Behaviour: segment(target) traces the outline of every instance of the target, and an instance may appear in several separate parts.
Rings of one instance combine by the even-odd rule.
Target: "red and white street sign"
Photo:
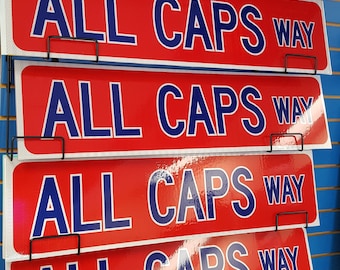
[[[277,227],[281,229],[319,225],[311,152],[291,154],[270,154],[223,156],[194,156],[179,158],[104,160],[25,162],[11,161],[5,157],[4,206],[4,259],[11,261],[28,259],[30,252],[30,240],[33,258],[64,255],[76,252],[79,245],[81,252],[86,252],[149,244],[183,240],[201,237],[210,237],[261,231],[272,231]],[[57,235],[62,237],[50,239],[45,238]],[[51,246],[45,243],[51,241]]]
[[[33,139],[29,136],[56,137],[63,137],[65,142],[65,157],[69,158],[109,156],[113,157],[144,156],[155,156],[255,151],[269,151],[271,145],[274,150],[287,150],[325,148],[331,147],[322,92],[319,77],[310,76],[256,75],[248,73],[244,74],[195,74],[132,70],[117,70],[103,66],[61,64],[17,61],[15,67],[16,77],[17,134],[26,138],[18,140],[19,159],[60,158],[63,151],[59,140],[45,140]]]
[[[304,229],[293,229],[289,230],[266,232],[211,238],[205,238],[191,239],[184,241],[114,250],[102,251],[85,254],[65,256],[51,259],[40,259],[29,261],[7,263],[7,270],[63,270],[67,269],[84,270],[120,270],[131,269],[148,270],[193,269],[197,270],[220,269],[244,269],[259,270],[268,269],[275,270],[284,269],[288,270],[303,269],[312,269],[312,266],[306,233]]]
[[[188,0],[142,0],[131,3],[125,0],[49,1],[25,0],[2,1],[1,12],[2,26],[2,53],[10,55],[50,57],[81,59],[96,59],[96,54],[100,60],[136,65],[176,66],[193,69],[235,69],[285,71],[285,66],[290,70],[295,71],[331,73],[330,61],[324,15],[323,1],[313,0],[282,0],[273,2],[265,0],[250,1],[246,0],[231,0],[227,1],[205,0],[196,1]]]

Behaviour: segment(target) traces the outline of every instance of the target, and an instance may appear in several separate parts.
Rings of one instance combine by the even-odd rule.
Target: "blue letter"
[[[112,186],[112,173],[102,173],[102,177],[104,197],[104,202],[103,206],[105,215],[104,220],[104,225],[105,229],[120,229],[131,228],[131,218],[123,218],[115,219],[114,214],[114,198]]]
[[[275,249],[271,249],[270,251],[268,250],[263,250],[265,251],[260,250],[259,249],[258,254],[260,258],[261,265],[263,270],[271,270],[276,269],[276,262],[275,253]]]
[[[58,29],[60,36],[67,37],[71,37],[69,27],[67,23],[67,17],[65,14],[60,0],[40,0],[37,9],[35,18],[33,23],[34,27],[32,35],[37,36],[43,36],[45,31],[47,22],[51,23],[55,23]]]
[[[248,14],[252,14],[255,19],[262,19],[262,16],[260,12],[256,7],[250,5],[244,6],[241,12],[241,20],[243,25],[249,30],[254,33],[255,37],[256,37],[257,43],[253,45],[249,42],[250,38],[246,37],[241,37],[241,40],[244,47],[250,54],[254,55],[258,55],[262,53],[265,48],[265,41],[264,36],[260,28],[248,19]]]
[[[176,126],[174,127],[170,125],[168,117],[166,100],[168,95],[172,94],[173,95],[175,99],[179,99],[183,97],[181,91],[175,85],[165,84],[159,89],[157,99],[157,103],[158,119],[162,129],[164,133],[171,137],[177,137],[181,135],[184,131],[185,127],[185,121],[183,120],[176,120]]]
[[[110,83],[111,87],[111,94],[113,110],[114,123],[115,137],[141,137],[141,128],[125,128],[123,118],[124,120],[122,109],[121,92],[119,83]]]
[[[43,186],[40,192],[39,202],[38,200],[39,207],[36,213],[35,224],[33,231],[32,237],[41,237],[43,234],[43,230],[45,227],[45,223],[49,220],[54,221],[56,224],[57,230],[59,234],[65,234],[69,233],[69,230],[66,222],[67,222],[59,190],[57,186],[55,176],[50,176],[44,178]]]
[[[215,207],[215,199],[223,197],[228,191],[229,187],[229,180],[227,175],[225,171],[221,169],[205,169],[204,172],[206,191],[207,211],[208,219],[214,219],[216,218]],[[213,185],[213,181],[216,177],[220,180],[221,184],[219,189],[214,188]]]
[[[209,246],[207,247],[201,247],[200,250],[199,254],[200,254],[201,265],[202,265],[201,269],[204,270],[223,270],[224,268],[224,259],[223,254],[219,247],[215,246]],[[214,267],[210,267],[209,258],[210,256],[214,256],[216,261]]]
[[[289,266],[288,262],[285,255],[283,248],[279,248],[278,251],[278,269],[290,269]]]
[[[169,259],[163,252],[159,251],[155,251],[151,253],[147,256],[147,257],[144,264],[144,270],[154,270],[154,265],[156,262],[156,261],[160,262],[161,266],[169,266]]]
[[[243,105],[246,109],[254,114],[257,120],[257,123],[253,124],[250,122],[249,118],[242,118],[242,124],[248,133],[256,136],[261,134],[264,130],[266,126],[266,123],[264,115],[261,109],[257,106],[251,102],[249,101],[248,96],[250,95],[256,100],[262,100],[262,99],[261,95],[257,89],[251,86],[249,86],[242,89],[241,94],[241,101]]]
[[[185,248],[180,248],[178,251],[178,262],[177,269],[175,270],[194,270],[194,268],[190,259],[190,256],[188,250]]]
[[[67,263],[67,270],[78,270],[78,263],[76,262],[74,263]]]
[[[91,32],[87,32],[85,28],[86,28],[85,24],[86,18],[84,18],[85,11],[84,10],[83,1],[85,0],[74,0],[74,8],[75,30],[76,36],[77,38],[90,39],[103,41],[104,39],[104,34],[100,33]]]
[[[194,208],[195,213],[198,220],[205,220],[204,214],[203,211],[203,207],[200,196],[192,170],[187,169],[185,170],[184,170],[182,182],[180,199],[179,206],[179,210],[177,220],[179,222],[185,222],[186,218],[187,210],[189,208]]]
[[[73,217],[73,232],[78,233],[76,232],[93,231],[98,231],[101,229],[101,225],[100,221],[91,223],[89,222],[83,222],[83,203],[82,192],[81,179],[81,175],[73,175],[71,176],[72,184],[72,195]]]
[[[291,202],[294,203],[296,202],[295,196],[294,196],[290,181],[290,179],[288,175],[284,175],[283,177],[284,181],[283,179],[282,196],[282,204],[286,204],[287,202],[287,197],[290,197]]]
[[[248,252],[245,246],[242,244],[238,242],[234,242],[228,246],[227,251],[227,259],[229,263],[234,269],[243,270],[249,270],[249,268],[245,264],[235,257],[235,254],[236,252],[240,254],[240,256],[244,256],[248,255]]]
[[[204,125],[209,135],[214,135],[215,133],[214,126],[213,128],[211,117],[209,113],[205,99],[201,89],[199,86],[193,86],[192,88],[191,105],[190,103],[189,121],[187,135],[196,135],[197,122],[203,122]]]
[[[301,22],[301,23],[305,32],[305,33],[307,37],[308,48],[311,49],[313,48],[313,44],[312,37],[313,32],[315,23],[314,22],[310,22],[308,27],[306,24],[306,22],[302,21]]]
[[[281,124],[290,124],[290,111],[289,107],[290,107],[289,101],[289,97],[272,97],[272,100],[276,114],[278,121]]]
[[[192,0],[189,9],[189,16],[187,24],[187,31],[185,41],[185,48],[191,49],[193,46],[193,38],[197,35],[201,37],[204,42],[204,46],[206,50],[212,50],[213,48],[210,36],[207,27],[205,20],[199,0]]]
[[[296,124],[299,117],[301,121],[303,123],[305,123],[305,121],[303,117],[303,113],[301,108],[297,97],[293,97],[292,104],[292,124]]]
[[[89,82],[81,82],[80,84],[81,98],[82,103],[81,106],[82,112],[83,132],[84,137],[111,137],[111,129],[109,128],[105,129],[101,129],[95,128],[93,126],[92,103],[90,97],[90,95]]]
[[[280,204],[280,184],[281,176],[263,176],[263,180],[265,185],[265,189],[267,197],[268,203],[271,205],[276,204]]]
[[[302,186],[304,182],[305,176],[304,174],[301,174],[297,180],[297,177],[295,175],[291,175],[291,179],[292,179],[294,184],[296,188],[298,200],[299,203],[303,202],[302,191]]]
[[[240,177],[244,177],[245,181],[252,181],[253,177],[250,171],[245,167],[237,167],[233,172],[231,177],[232,181],[232,184],[235,190],[245,195],[247,201],[247,205],[245,207],[241,205],[240,200],[233,200],[232,202],[232,206],[235,212],[239,217],[246,218],[250,216],[254,213],[256,206],[256,202],[255,197],[252,191],[247,186],[240,182]]]
[[[110,42],[113,42],[125,44],[131,44],[136,45],[136,36],[132,35],[128,35],[120,34],[118,32],[118,23],[117,18],[118,18],[117,14],[116,5],[116,0],[106,0],[107,18],[108,34],[108,38]]]
[[[299,42],[302,48],[306,48],[305,41],[304,43],[304,38],[301,31],[299,21],[295,20],[293,22],[292,43],[292,47],[295,48],[297,47],[297,43]]]
[[[154,19],[154,23],[155,31],[157,35],[157,37],[161,44],[168,48],[172,49],[178,47],[180,44],[182,40],[182,34],[177,32],[174,32],[174,34],[172,38],[168,38],[166,35],[166,31],[164,30],[164,26],[163,13],[164,5],[167,4],[171,7],[171,10],[180,10],[180,6],[176,0],[156,0],[154,4],[154,9],[153,13]]]
[[[213,17],[215,28],[214,26],[215,31],[216,49],[218,51],[224,51],[224,40],[222,36],[223,32],[230,32],[234,30],[236,28],[237,24],[237,14],[232,5],[225,3],[218,2],[214,2],[212,3],[213,13]],[[222,13],[223,12],[227,12],[228,14],[229,21],[225,22],[221,21]]]
[[[97,270],[109,270],[108,261],[108,259],[106,258],[102,259],[98,259],[97,262],[97,266],[98,264]]]
[[[308,124],[312,124],[313,123],[312,114],[310,109],[313,104],[313,97],[308,97],[308,98],[307,102],[304,97],[300,97],[300,100],[304,108],[305,112],[306,115],[307,113],[307,122]],[[303,118],[301,120],[304,124],[306,122],[303,114]],[[303,119],[303,122],[302,120]]]
[[[291,270],[298,270],[297,262],[298,256],[298,254],[299,246],[294,246],[293,249],[293,254],[288,246],[287,248],[286,246],[285,250],[287,253],[292,263],[293,269]]]
[[[276,36],[278,44],[281,47],[285,46],[286,47],[290,47],[290,27],[291,21],[288,19],[284,21],[284,19],[281,19],[273,18],[273,20],[275,31]],[[279,20],[279,24],[278,22]]]
[[[67,95],[67,91],[65,89],[64,81],[53,81],[52,86],[51,93],[49,99],[49,103],[48,112],[46,113],[44,129],[43,130],[43,137],[49,137],[54,136],[56,125],[61,123],[65,124],[68,132],[69,137],[79,137],[79,133],[78,128],[76,124],[75,117],[69,100]]]
[[[157,170],[150,176],[148,188],[148,198],[149,212],[154,221],[155,222],[159,225],[163,226],[168,224],[173,220],[175,213],[175,207],[168,207],[166,208],[166,212],[165,214],[161,214],[159,209],[158,200],[158,191],[157,187],[159,182],[163,180],[165,183],[165,185],[174,184],[174,181],[172,175],[168,172],[164,170]]]
[[[232,114],[237,110],[238,104],[238,100],[236,95],[233,89],[229,87],[219,87],[215,86],[217,87],[213,87],[214,97],[214,101],[216,108],[216,117],[218,129],[218,134],[221,135],[226,135],[226,125],[224,116],[227,115]],[[223,96],[227,96],[230,100],[229,104],[227,106],[223,104],[222,99]]]

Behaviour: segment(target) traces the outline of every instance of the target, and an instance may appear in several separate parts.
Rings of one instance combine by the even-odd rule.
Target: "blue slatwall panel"
[[[340,142],[340,131],[339,133],[340,127],[340,121],[338,122],[330,122],[328,123],[331,139],[334,142]],[[340,100],[338,100],[338,105],[340,101]]]
[[[325,0],[327,1],[323,1],[324,3],[326,19],[327,22],[336,23],[340,23],[339,10],[340,3],[337,1],[329,0]]]
[[[7,116],[7,108],[8,108],[7,104],[8,100],[8,96],[7,89],[5,88],[0,88],[0,116]],[[14,88],[12,88],[10,92],[9,109],[10,107],[9,115],[11,116],[15,116],[15,95]]]
[[[330,51],[332,67],[333,72],[340,72],[340,52],[338,51]]]
[[[340,255],[335,254],[340,251],[340,234],[336,232],[340,231],[340,192],[337,188],[340,182],[340,144],[336,144],[340,141],[340,122],[330,121],[329,125],[331,137],[333,142],[333,149],[329,150],[319,150],[313,151],[314,161],[317,167],[315,170],[316,184],[318,188],[317,195],[319,203],[320,215],[320,227],[308,228],[310,247],[313,257],[313,265],[315,270],[327,270],[340,269]],[[329,76],[321,75],[324,95],[326,95],[325,101],[327,113],[329,119],[340,119],[340,75]],[[340,22],[340,1],[324,1],[326,15],[326,19],[329,24],[327,29],[329,40],[329,46],[332,48],[340,48],[340,26],[332,25]],[[7,94],[3,87],[7,79],[6,58],[2,57],[1,83],[0,94],[0,116],[4,116],[7,112],[6,108]],[[332,67],[334,72],[340,72],[340,53],[334,49],[331,51]],[[0,149],[6,148],[5,135],[5,121],[0,119]],[[14,95],[14,90],[11,93],[11,116],[15,116]],[[10,125],[10,137],[15,135],[15,121],[11,120]],[[0,269],[5,269],[4,261],[0,259]],[[0,213],[0,231],[2,228],[2,216]],[[0,171],[2,176],[2,162],[0,162]],[[0,200],[0,211],[2,211],[2,200]],[[2,184],[0,184],[0,194],[2,194]],[[334,165],[323,167],[321,166],[332,164]],[[0,253],[3,247],[0,244]],[[329,98],[327,95],[336,97]],[[13,83],[13,76],[11,80]]]
[[[5,269],[5,261],[1,259],[0,262],[0,269],[3,270]],[[2,250],[3,248],[4,247],[0,246],[0,251],[2,255]]]
[[[3,221],[3,217],[1,213],[0,218],[0,239],[3,239],[3,231],[2,227]]]
[[[0,262],[0,269],[3,270],[5,269],[5,261],[1,259]],[[4,247],[0,246],[0,251],[2,255],[2,250],[3,248]]]
[[[318,165],[321,164],[340,164],[340,145],[336,144],[333,144],[331,149],[314,150],[313,153],[314,163]]]
[[[3,200],[0,200],[0,211],[2,214],[3,210]],[[0,194],[3,194],[3,185],[4,184],[0,183]],[[2,229],[2,222],[0,225]],[[0,239],[2,239],[1,237]]]
[[[1,84],[6,84],[8,80],[7,75],[8,75],[7,60],[6,56],[2,56],[1,60],[2,64],[2,69],[0,73],[1,75]],[[14,73],[12,73],[11,76],[11,82],[14,82]],[[11,65],[13,66],[13,59]]]
[[[1,68],[2,66],[1,71],[1,84],[6,84],[7,80],[7,75],[8,73],[7,74],[6,62],[7,64],[6,59],[7,61],[6,56],[1,56],[1,64],[2,64]]]
[[[313,264],[314,270],[336,270],[340,268],[336,268],[340,265],[340,255],[335,255],[333,256],[325,256],[314,258],[312,258],[312,262]]]
[[[333,76],[325,75],[321,75],[321,79],[323,91],[324,96],[325,95],[339,95],[340,93],[340,76]],[[333,109],[333,107],[331,107],[327,106],[327,107],[327,114],[329,109]],[[326,99],[326,103],[328,101],[327,97]],[[339,37],[340,35],[340,30],[339,32]],[[325,104],[327,105],[327,103]]]
[[[325,102],[327,117],[330,119],[340,119],[340,107],[338,106],[339,102],[339,99],[333,98],[327,98],[326,96],[325,101]],[[339,88],[338,91],[340,91],[340,83],[337,87]],[[334,78],[335,76],[330,76],[330,78]],[[340,76],[336,76],[337,77],[339,77],[340,79]],[[334,84],[335,86],[335,83]]]
[[[6,141],[7,134],[6,131],[7,125],[6,120],[0,120],[0,147],[1,149],[5,149],[7,148]],[[10,139],[14,136],[16,135],[16,121],[12,120],[10,120],[9,123],[9,137]]]
[[[315,173],[318,203],[320,212],[320,227],[308,228],[310,248],[312,254],[314,270],[327,270],[340,269],[340,258],[339,254],[340,250],[340,186],[340,119],[340,77],[338,74],[340,71],[340,53],[338,50],[340,47],[340,1],[324,1],[327,25],[327,29],[333,73],[333,76],[322,75],[321,77],[323,92],[325,96],[325,101],[327,116],[329,120],[329,127],[331,139],[333,144],[331,150],[319,150],[313,151],[314,162],[316,166]]]
[[[340,233],[336,233],[332,234],[326,234],[317,236],[313,236],[309,237],[310,247],[311,253],[314,254],[320,254],[331,253],[340,252]],[[332,269],[340,269],[338,268],[329,268]]]
[[[320,226],[315,227],[311,227],[307,229],[308,234],[324,232],[336,231],[340,231],[340,222],[338,222],[340,219],[340,211],[332,211],[328,212],[320,212],[319,215],[320,222]]]
[[[320,210],[325,209],[340,209],[340,194],[339,190],[335,189],[330,189],[328,190],[318,190],[317,193],[318,202],[318,206]]]
[[[314,170],[315,174],[316,183],[316,187],[319,188],[335,187],[340,186],[340,167],[339,167],[333,166],[335,167],[325,168],[317,168]]]
[[[3,180],[5,179],[2,179],[3,175],[3,164],[2,159],[3,161],[3,155],[5,155],[5,153],[0,153],[0,180],[4,181]],[[0,200],[1,202],[2,205],[2,200]],[[2,194],[1,192],[0,194]]]
[[[334,26],[327,26],[328,39],[329,43],[329,47],[332,48],[337,47],[335,48],[340,48],[340,35],[339,37],[340,29],[338,27]]]

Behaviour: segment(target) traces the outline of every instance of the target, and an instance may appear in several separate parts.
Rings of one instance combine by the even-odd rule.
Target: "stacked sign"
[[[309,73],[331,73],[322,4],[318,1],[281,0],[271,4],[264,0],[250,5],[249,1],[145,0],[132,4],[122,0],[92,1],[26,1],[2,1],[2,47],[7,55],[15,55],[107,61],[105,65],[58,63],[47,61],[19,61],[15,63],[18,157],[4,159],[4,256],[7,269],[71,270],[86,269],[230,269],[310,269],[311,265],[304,227],[319,224],[311,149],[330,148],[330,142],[320,81],[317,75],[292,75],[276,73],[226,72],[231,68],[266,71],[289,71]]]

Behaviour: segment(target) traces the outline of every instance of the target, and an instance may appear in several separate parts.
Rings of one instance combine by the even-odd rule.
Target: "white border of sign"
[[[27,260],[29,259],[29,255],[21,255],[15,250],[13,241],[14,237],[13,224],[14,223],[13,216],[13,170],[21,163],[26,163],[19,161],[16,157],[11,161],[5,154],[2,161],[3,163],[3,177],[4,181],[3,188],[4,191],[3,214],[5,221],[3,225],[3,258],[5,258],[7,262]],[[138,246],[153,244],[157,244],[205,237],[216,237],[229,235],[271,231],[276,230],[276,226],[272,226],[268,227],[239,230],[234,230],[226,232],[217,232],[205,234],[199,234],[187,236],[180,236],[149,240],[145,240],[134,242],[113,244],[109,245],[91,247],[81,248],[81,253],[97,251]],[[76,254],[78,249],[70,249],[63,251],[57,251],[44,253],[40,253],[37,255],[32,254],[32,259],[40,258],[44,258],[65,255]],[[314,221],[308,224],[309,227],[320,226],[320,221],[317,207],[318,203],[317,199],[315,181],[314,182],[315,176],[314,170],[312,170],[313,179],[308,179],[313,181],[314,189],[316,217]],[[279,225],[277,229],[282,230],[287,229],[302,228],[306,227],[306,223],[300,223],[302,224],[284,225]],[[284,154],[292,154],[297,155],[301,154],[308,155],[311,160],[311,164],[313,167],[313,160],[312,151],[306,151],[302,152],[289,152]],[[245,155],[263,155],[264,153],[246,153]],[[266,156],[273,155],[278,153],[265,153]],[[34,160],[28,163],[39,162],[40,161]],[[239,156],[238,154],[228,155],[229,156]],[[46,161],[49,162],[57,162],[55,161]]]
[[[104,259],[111,263],[110,265],[114,265],[116,261],[114,259],[118,257],[119,263],[119,269],[123,269],[124,265],[123,261],[127,263],[131,256],[135,258],[135,254],[138,263],[145,265],[145,260],[152,254],[162,253],[168,258],[172,261],[174,267],[176,267],[175,265],[178,260],[178,252],[183,249],[189,251],[189,257],[187,258],[193,257],[199,253],[199,249],[203,247],[208,247],[212,245],[206,244],[205,243],[206,240],[219,241],[218,239],[211,238],[207,239],[202,237],[191,241],[175,242],[176,243],[173,247],[178,246],[172,253],[166,252],[165,254],[164,251],[164,245],[152,245],[141,247],[134,247],[121,250],[117,253],[113,253],[109,251],[98,252],[94,252],[89,254],[85,254],[64,256],[59,260],[53,258],[49,258],[46,262],[46,259],[21,262],[6,262],[6,270],[12,270],[12,264],[14,269],[20,269],[15,265],[17,264],[26,268],[24,269],[30,269],[41,270],[43,266],[47,266],[53,269],[66,269],[61,266],[67,266],[68,263],[75,264],[80,264],[82,270],[84,265],[88,265],[84,268],[88,269],[95,270],[87,264],[89,263]],[[301,228],[293,230],[300,230],[302,234],[298,240],[304,241],[299,245],[294,247],[298,248],[293,260],[297,263],[299,267],[304,267],[308,266],[308,270],[313,270],[312,260],[311,255],[310,248],[308,242],[308,236],[305,228]],[[272,243],[268,242],[269,236],[264,241],[262,238],[258,241],[257,236],[263,233],[252,233],[254,234],[240,235],[242,240],[244,235],[251,243],[258,243],[258,248],[260,248],[263,253],[271,252],[272,249],[264,249],[261,244],[266,243],[268,248]],[[234,243],[240,243],[244,245],[245,249],[250,251],[248,254],[246,253],[241,256],[247,256],[256,258],[259,254],[253,251],[255,250],[250,250],[247,241],[242,241],[238,242],[231,242]],[[306,257],[302,260],[309,264],[307,265],[301,265],[300,254],[301,247],[305,248],[303,253],[306,253]],[[274,242],[276,233],[279,238],[283,237],[280,234],[281,231],[283,234],[287,231],[283,230],[278,232],[268,232],[271,234],[271,238]],[[282,239],[284,240],[278,239],[281,244],[277,249],[286,249],[283,243],[287,243],[287,239]],[[143,253],[145,256],[140,255],[141,248],[143,248]],[[221,246],[225,243],[222,241],[223,244],[218,245],[214,246],[221,248]],[[145,257],[144,263],[140,259]],[[122,255],[126,252],[129,256]],[[270,263],[272,258],[267,258]],[[293,267],[292,257],[290,261]],[[107,270],[112,269],[109,265]],[[233,254],[236,255],[236,259],[239,254]],[[212,253],[209,255],[214,256],[214,254]],[[294,244],[298,243],[294,240]],[[257,266],[261,266],[260,262]],[[157,258],[153,261],[156,262]],[[263,269],[269,269],[267,268],[260,268]],[[227,240],[228,236],[225,237]],[[170,243],[166,243],[165,246],[168,244]],[[258,258],[260,261],[260,256]],[[176,269],[172,267],[171,269]],[[249,264],[246,266],[249,267]],[[303,269],[299,268],[295,268],[298,269]]]
[[[97,60],[115,63],[120,63],[129,66],[151,66],[161,68],[179,69],[177,68],[187,69],[193,72],[203,70],[207,70],[214,73],[218,70],[236,69],[245,70],[272,71],[285,72],[285,67],[277,68],[279,67],[254,66],[227,64],[219,64],[195,62],[187,62],[150,59],[119,57],[113,57],[99,56]],[[1,31],[2,49],[4,55],[24,56],[33,57],[47,57],[47,52],[26,51],[21,49],[16,46],[13,38],[12,19],[11,12],[12,14],[12,0],[3,0],[0,3],[0,23],[3,26]],[[312,2],[317,4],[320,8],[322,15],[324,37],[327,59],[327,67],[323,70],[317,70],[317,74],[332,74],[332,69],[331,64],[326,25],[325,12],[324,5],[322,0],[300,0],[298,1]],[[50,52],[50,58],[59,58],[79,60],[96,60],[96,56],[92,56],[77,54],[70,54],[56,53]],[[289,68],[289,71],[300,73],[311,73],[315,70],[309,69]]]
[[[93,152],[65,153],[65,158],[88,158],[111,157],[115,158],[138,157],[163,157],[176,155],[209,154],[237,153],[242,152],[270,151],[270,143],[268,140],[268,145],[264,146],[235,147],[219,148],[179,149],[166,149],[144,150]],[[22,108],[23,104],[21,91],[22,87],[21,73],[27,66],[36,66],[57,67],[91,69],[122,70],[122,67],[118,67],[103,65],[87,65],[63,63],[29,61],[15,60],[16,107],[17,123],[17,136],[24,136],[24,118]],[[28,151],[25,145],[25,141],[20,139],[17,143],[19,154],[18,156],[20,160],[45,159],[57,159],[61,158],[61,154],[57,153],[45,154],[35,154]],[[276,76],[285,77],[312,77],[318,82],[320,90],[320,97],[318,101],[320,106],[325,110],[324,98],[323,97],[321,80],[319,75],[314,76],[298,74],[276,74]],[[331,143],[328,126],[326,124],[327,141],[322,145],[307,144],[303,146],[305,150],[320,149],[331,149]],[[280,145],[273,146],[272,150],[281,151],[298,150],[300,145]],[[272,74],[264,73],[253,73],[247,72],[241,73],[219,72],[219,74],[231,75],[268,76],[272,76]],[[168,69],[136,68],[124,68],[124,70],[159,72],[174,72]],[[191,73],[190,71],[180,70],[176,70],[177,73]],[[201,74],[211,74],[207,71],[200,71]]]

